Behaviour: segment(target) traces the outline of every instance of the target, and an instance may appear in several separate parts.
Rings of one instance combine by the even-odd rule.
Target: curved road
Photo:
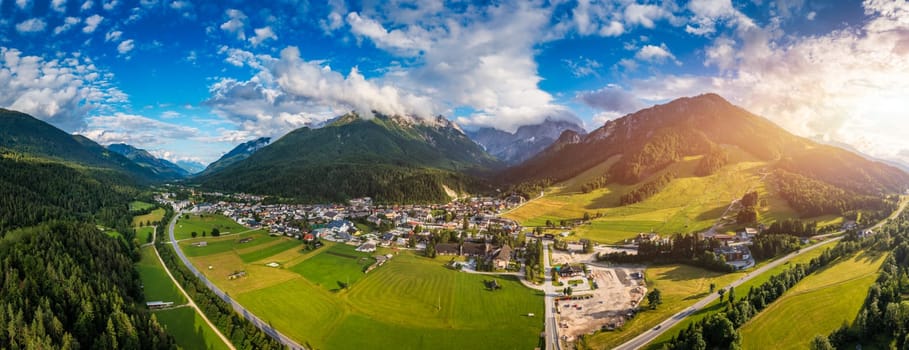
[[[641,334],[629,341],[615,348],[626,350],[639,349],[645,346],[683,320],[688,316],[704,307],[720,297],[716,293],[712,293],[693,305],[663,321],[657,326]],[[730,287],[736,287],[750,280],[771,269],[787,262],[796,256],[815,249],[829,242],[843,239],[843,235],[829,240],[823,241],[789,254],[782,258],[770,263],[749,273],[744,277],[722,288],[729,290]],[[877,229],[887,221],[895,217],[905,209],[909,200],[904,200],[898,209],[887,218],[875,225],[872,229]]]
[[[290,338],[284,335],[256,316],[230,297],[211,282],[199,271],[195,268],[181,250],[175,237],[174,231],[176,222],[185,212],[180,210],[173,217],[168,227],[170,241],[176,253],[185,266],[211,290],[223,300],[231,305],[233,309],[265,333],[277,340],[292,350],[304,350],[305,348]]]

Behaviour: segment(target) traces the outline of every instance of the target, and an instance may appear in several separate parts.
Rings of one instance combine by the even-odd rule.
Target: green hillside
[[[358,196],[370,196],[381,202],[432,202],[449,201],[452,194],[466,192],[478,186],[478,181],[468,174],[494,167],[499,164],[443,117],[433,121],[412,120],[407,118],[380,116],[364,119],[350,113],[318,129],[303,128],[295,130],[243,160],[214,173],[202,175],[196,180],[206,187],[214,189],[244,191],[290,197],[306,201],[341,201]]]
[[[839,148],[821,145],[789,133],[770,122],[731,104],[716,95],[710,94],[691,98],[685,98],[644,110],[607,123],[585,137],[567,136],[533,159],[502,172],[501,176],[510,183],[555,183],[545,197],[533,201],[507,215],[527,225],[537,226],[566,219],[579,219],[585,212],[598,219],[575,230],[580,236],[615,242],[644,231],[670,232],[693,232],[708,228],[721,216],[732,201],[751,191],[757,191],[762,201],[757,208],[758,220],[765,223],[790,218],[801,218],[824,222],[857,210],[887,211],[894,203],[882,199],[884,195],[901,192],[909,183],[909,175],[886,164],[871,161]]]
[[[159,176],[149,169],[140,166],[120,154],[113,152],[82,136],[69,134],[47,123],[23,113],[8,110],[0,109],[0,151],[8,151],[36,156],[49,159],[74,163],[90,167],[114,170],[126,174],[139,181],[146,182],[160,180]]]

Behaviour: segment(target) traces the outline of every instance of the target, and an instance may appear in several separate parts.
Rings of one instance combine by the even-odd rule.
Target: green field
[[[279,243],[270,245],[262,249],[258,249],[248,253],[240,254],[240,256],[243,261],[248,263],[258,261],[272,256],[290,249],[302,247],[302,241],[286,238],[281,238]]]
[[[183,241],[182,240],[179,244],[186,255],[190,257],[212,255],[240,249],[244,249],[275,241],[279,239],[268,235],[267,231],[263,230],[257,230],[238,235],[234,235],[219,237],[200,237]],[[198,247],[192,246],[192,243],[201,242],[207,242],[208,245],[204,247]],[[253,237],[252,241],[245,243],[239,243],[240,239]]]
[[[233,234],[244,232],[250,230],[230,219],[220,214],[205,214],[199,215],[191,214],[187,214],[179,219],[175,227],[175,239],[180,240],[192,238],[191,232],[196,232],[200,238],[203,232],[210,234],[214,228],[218,229],[222,235],[234,233]],[[184,219],[187,215],[190,219]]]
[[[655,288],[660,289],[663,299],[663,304],[655,310],[645,309],[629,322],[620,330],[599,333],[590,338],[589,343],[595,348],[612,348],[631,339],[698,301],[709,293],[709,284],[714,283],[718,286],[723,286],[743,276],[744,272],[724,274],[685,265],[666,265],[646,268],[645,275],[648,290]]]
[[[363,271],[376,261],[369,254],[355,251],[355,247],[344,244],[337,244],[329,247],[319,254],[291,268],[291,270],[303,276],[313,283],[335,291],[340,287],[340,283],[353,284],[365,276]]]
[[[516,278],[467,274],[444,268],[444,262],[403,253],[395,256],[389,262],[364,276],[362,269],[374,261],[366,254],[357,252],[350,245],[330,244],[312,253],[289,249],[258,261],[276,261],[282,264],[281,269],[243,262],[239,255],[270,248],[264,245],[247,249],[191,258],[193,262],[211,280],[258,316],[285,334],[316,349],[382,348],[485,349],[530,349],[537,346],[543,326],[543,300],[541,292],[525,288]],[[249,277],[233,280],[225,279],[225,272],[244,268]],[[497,278],[503,289],[494,292],[486,290],[483,280]],[[337,290],[338,282],[349,278],[349,289]]]
[[[165,214],[165,210],[160,208],[154,210],[148,214],[133,217],[132,226],[139,227],[140,223],[147,226],[150,221],[152,223],[162,220]]]
[[[820,247],[800,255],[785,263],[768,270],[736,288],[738,295],[745,295],[750,288],[758,286],[769,280],[773,276],[778,274],[788,269],[795,264],[804,263],[808,263],[812,259],[820,256],[825,249],[832,247],[835,241],[832,241]],[[646,349],[656,350],[662,348],[663,344],[679,333],[682,329],[687,328],[689,324],[696,322],[714,312],[720,311],[722,307],[718,299],[689,316],[683,321],[666,331],[647,346]],[[725,284],[717,284],[717,288],[725,287]]]
[[[540,292],[528,289],[511,277],[498,279],[503,289],[494,292],[485,290],[483,280],[494,277],[475,275],[449,270],[434,260],[402,254],[376,270],[346,291],[331,292],[301,278],[238,296],[240,302],[290,336],[319,348],[341,349],[360,348],[505,349],[529,349],[538,345],[538,336],[542,329],[542,296]],[[284,303],[282,299],[306,301],[298,303]],[[527,313],[535,313],[536,317],[527,317]]]
[[[580,191],[581,186],[589,180],[606,173],[616,159],[603,163],[567,181],[558,184],[549,189],[544,197],[532,200],[521,207],[507,213],[503,216],[516,220],[525,226],[543,226],[548,219],[557,224],[561,220],[582,218],[585,212],[592,216],[603,215],[589,224],[576,227],[572,239],[586,238],[605,243],[620,243],[642,232],[655,232],[663,234],[698,232],[709,228],[723,213],[732,200],[740,197],[749,189],[757,191],[762,199],[766,200],[767,206],[759,209],[760,222],[767,224],[778,220],[798,217],[793,210],[762,178],[762,171],[768,165],[736,148],[729,148],[730,164],[711,176],[697,177],[693,175],[700,157],[689,157],[651,176],[655,178],[670,170],[680,174],[661,192],[642,202],[620,207],[620,197],[638,186],[611,184],[603,188],[586,193]],[[833,223],[836,218],[825,217],[816,219]]]
[[[186,298],[182,295],[169,277],[158,259],[153,247],[148,246],[141,249],[141,260],[137,263],[136,268],[140,275],[143,286],[146,301],[157,301],[174,302],[175,305],[186,303]]]
[[[183,307],[173,309],[157,311],[154,314],[160,324],[164,326],[167,332],[174,337],[180,349],[193,350],[200,349],[223,350],[230,349],[191,307]]]
[[[155,205],[156,204],[139,201],[134,201],[129,204],[129,210],[132,211],[136,211],[149,209],[155,207]]]
[[[783,349],[806,349],[814,335],[827,335],[841,326],[844,322],[851,323],[858,314],[870,287],[877,278],[878,271],[885,258],[883,254],[872,255],[859,253],[851,259],[845,260],[807,277],[787,292],[779,299],[740,329],[743,341],[743,349],[759,348],[762,344],[775,344],[774,348]]]

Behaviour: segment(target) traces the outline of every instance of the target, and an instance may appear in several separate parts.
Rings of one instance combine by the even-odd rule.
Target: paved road
[[[638,349],[643,347],[680,322],[693,313],[704,307],[715,300],[719,297],[717,293],[710,293],[710,295],[702,299],[692,306],[674,315],[660,323],[658,326],[617,347],[616,349]],[[839,236],[813,245],[787,255],[747,274],[746,276],[732,283],[724,288],[736,287],[744,283],[773,268],[785,263],[795,257],[804,253],[815,249],[829,242],[839,240],[844,236]],[[904,200],[898,209],[887,218],[875,225],[872,229],[877,229],[886,222],[900,214],[907,206],[908,200]]]
[[[230,304],[235,311],[244,317],[265,333],[277,340],[292,350],[304,350],[305,348],[290,338],[284,335],[243,307],[242,305],[235,301],[211,282],[199,271],[195,268],[184,254],[180,248],[174,234],[175,225],[179,217],[183,215],[182,211],[175,214],[169,225],[168,231],[169,231],[170,242],[183,264],[213,292],[226,302]]]
[[[155,227],[153,233],[153,238],[151,243],[154,250],[159,261],[167,274],[172,281],[174,285],[176,285],[180,291],[185,297],[188,302],[187,304],[179,306],[178,307],[188,306],[193,308],[203,319],[208,325],[231,350],[237,350],[234,346],[208,318],[199,308],[173,276],[161,257],[157,249],[154,245],[157,233],[156,231],[157,227]]]
[[[545,350],[560,350],[561,346],[558,334],[558,326],[554,312],[555,297],[558,295],[556,289],[552,283],[552,279],[551,266],[549,258],[548,249],[549,243],[544,241],[543,248],[544,273],[545,273],[543,289],[545,295],[544,299],[545,307]]]
[[[663,321],[657,326],[631,340],[617,347],[616,349],[639,349],[646,345],[682,321],[688,316],[706,306],[720,297],[717,293],[711,293],[693,305]],[[769,263],[749,273],[744,277],[724,287],[727,290],[732,287],[736,287],[752,279],[769,270],[785,263],[795,257],[815,249],[830,242],[842,239],[844,237],[838,237],[826,241],[820,242],[787,255],[782,258]]]

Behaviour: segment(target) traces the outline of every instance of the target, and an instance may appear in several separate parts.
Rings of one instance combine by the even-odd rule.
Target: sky
[[[909,162],[909,137],[905,114],[909,109],[909,5],[906,1],[724,0],[660,1],[629,0],[475,1],[330,1],[47,0],[0,0],[0,106],[31,114],[69,132],[84,135],[102,144],[125,142],[167,159],[211,162],[241,142],[264,136],[277,138],[298,127],[311,126],[350,111],[369,116],[372,111],[421,117],[445,116],[465,128],[493,127],[508,131],[549,119],[576,120],[589,130],[634,111],[677,98],[713,92],[800,135],[844,142],[874,156]]]

